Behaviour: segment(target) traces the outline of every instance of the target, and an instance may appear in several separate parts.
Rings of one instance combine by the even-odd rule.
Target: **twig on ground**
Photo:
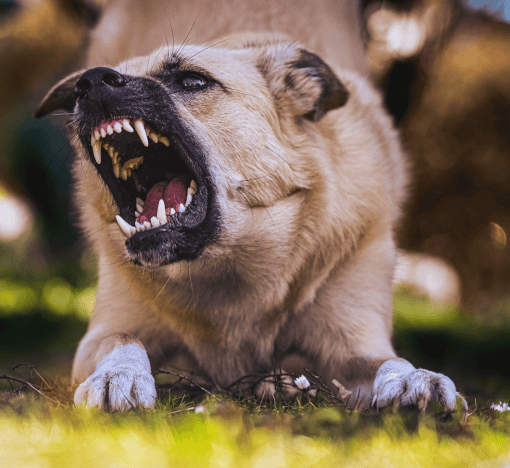
[[[0,377],[1,380],[15,381],[27,386],[36,392],[53,402],[57,404],[61,403],[51,398],[47,395],[37,386],[23,379],[11,376],[5,374],[1,374]]]

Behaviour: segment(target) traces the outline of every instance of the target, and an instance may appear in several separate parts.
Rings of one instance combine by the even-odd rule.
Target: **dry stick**
[[[2,379],[10,381],[15,381],[27,386],[38,393],[47,398],[51,401],[57,404],[61,403],[55,400],[54,400],[47,395],[39,389],[36,385],[32,384],[29,382],[19,378],[3,374],[1,376],[0,374],[0,379]]]
[[[35,368],[33,365],[26,363],[20,363],[13,367],[12,370],[16,370],[18,367],[25,366],[29,367],[30,369],[34,371],[37,375],[48,388],[49,390],[53,391],[52,387],[50,386],[42,376]]]
[[[337,402],[343,403],[340,399],[335,396],[329,389],[319,378],[319,377],[314,375],[311,371],[306,368],[303,369],[317,382],[318,386],[326,395],[334,401]]]
[[[192,384],[199,388],[206,393],[212,397],[212,393],[203,387],[187,377],[170,371],[165,371],[161,369],[158,369],[158,373],[161,373],[175,376],[179,377],[188,381]]]

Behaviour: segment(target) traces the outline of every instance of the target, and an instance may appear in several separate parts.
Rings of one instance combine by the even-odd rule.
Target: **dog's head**
[[[102,222],[114,222],[113,213],[126,237],[125,245],[129,259],[136,264],[151,266],[165,265],[181,260],[192,260],[200,256],[206,245],[221,236],[225,226],[234,231],[237,219],[256,207],[267,208],[309,187],[306,162],[300,155],[313,152],[314,138],[310,136],[309,126],[318,124],[328,112],[346,104],[348,93],[329,67],[318,57],[296,45],[279,39],[233,39],[228,48],[183,46],[179,48],[165,47],[147,57],[130,60],[113,69],[100,67],[78,72],[61,81],[48,93],[37,111],[38,118],[60,108],[70,113],[82,164],[92,165],[109,193],[100,203],[113,205],[113,210],[105,206]]]

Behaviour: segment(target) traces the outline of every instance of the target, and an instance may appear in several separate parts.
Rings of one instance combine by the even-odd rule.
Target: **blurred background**
[[[510,355],[510,213],[510,23],[510,0],[477,1],[443,0],[361,1],[368,64],[374,83],[383,91],[387,108],[400,128],[413,175],[410,203],[398,234],[402,255],[397,273],[395,301],[395,344],[398,352],[416,365],[447,373],[467,396],[510,399],[510,366],[499,360]],[[75,348],[86,329],[87,320],[94,306],[96,278],[95,258],[80,238],[73,222],[73,203],[70,194],[72,151],[65,134],[66,115],[58,115],[36,121],[31,115],[49,87],[81,65],[91,29],[100,17],[103,0],[0,0],[0,373],[13,373],[9,368],[24,361],[34,365],[44,375],[69,374]]]

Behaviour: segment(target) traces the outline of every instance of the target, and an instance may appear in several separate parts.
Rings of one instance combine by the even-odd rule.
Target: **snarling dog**
[[[98,255],[99,277],[96,301],[88,332],[79,345],[73,367],[73,381],[80,383],[74,401],[112,410],[154,406],[156,394],[152,370],[168,357],[182,351],[221,389],[246,374],[274,370],[274,350],[299,353],[330,386],[334,378],[344,398],[361,405],[416,404],[423,409],[432,398],[452,411],[456,404],[457,389],[447,376],[420,369],[397,357],[392,347],[392,280],[395,263],[394,230],[404,202],[407,179],[403,153],[389,117],[383,111],[379,95],[358,74],[328,65],[312,52],[282,36],[266,34],[239,35],[219,45],[163,47],[147,57],[131,59],[113,68],[97,67],[75,73],[57,84],[42,102],[38,116],[63,108],[71,114],[73,132],[77,135],[75,171],[77,197],[83,228]]]

